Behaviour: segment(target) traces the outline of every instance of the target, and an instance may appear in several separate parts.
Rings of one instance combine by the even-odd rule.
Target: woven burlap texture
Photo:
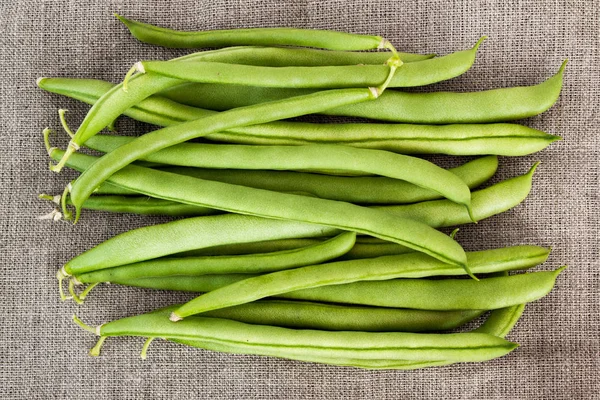
[[[387,399],[585,399],[599,396],[600,351],[599,206],[599,76],[600,4],[596,1],[483,2],[342,0],[318,1],[107,1],[68,2],[55,0],[11,2],[0,0],[0,210],[1,214],[0,289],[0,388],[3,398],[88,398],[335,399],[366,398]],[[358,370],[252,356],[221,354],[156,341],[145,362],[138,357],[143,338],[124,338],[107,340],[101,358],[88,357],[87,351],[96,339],[70,322],[73,312],[92,324],[142,312],[191,297],[186,295],[102,286],[81,306],[59,302],[54,274],[60,265],[75,255],[120,232],[167,219],[87,212],[77,225],[36,220],[52,208],[35,197],[42,192],[59,193],[73,174],[67,171],[58,175],[50,172],[41,137],[43,127],[59,128],[57,108],[70,109],[69,120],[75,128],[89,107],[39,90],[34,83],[39,76],[70,76],[100,78],[118,82],[133,63],[141,59],[166,59],[186,52],[140,44],[111,14],[115,12],[147,22],[183,29],[211,29],[245,27],[284,26],[330,29],[383,35],[403,51],[447,53],[472,46],[482,34],[491,38],[483,44],[473,68],[461,77],[433,86],[427,90],[477,90],[539,83],[556,72],[563,59],[569,58],[563,91],[557,104],[548,112],[522,122],[565,138],[538,154],[516,158],[502,157],[495,181],[525,172],[537,159],[541,161],[530,196],[522,205],[504,214],[461,229],[458,239],[469,250],[527,243],[553,247],[552,254],[542,270],[569,264],[550,296],[528,306],[522,319],[508,337],[522,346],[504,358],[489,362],[407,372]],[[151,127],[123,120],[117,125],[122,132],[145,131]],[[454,166],[463,159],[439,158],[441,163]],[[54,141],[64,146],[66,141],[62,132]]]

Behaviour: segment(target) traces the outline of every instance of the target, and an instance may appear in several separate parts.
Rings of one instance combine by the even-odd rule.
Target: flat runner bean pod
[[[349,89],[331,90],[281,101],[242,108],[234,110],[150,132],[104,156],[83,172],[70,188],[70,196],[76,208],[75,223],[78,218],[81,204],[91,195],[94,190],[113,174],[122,168],[142,157],[176,144],[234,127],[257,124],[293,117],[315,112],[337,105],[348,104],[375,99],[385,88],[387,81],[379,88]],[[76,148],[69,146],[58,165],[63,165]],[[391,65],[389,77],[393,76],[396,67]],[[76,134],[71,142],[78,138]]]
[[[118,320],[101,325],[96,328],[85,327],[102,337],[119,336],[138,336],[201,341],[210,349],[219,351],[225,346],[244,353],[266,355],[295,359],[299,357],[318,362],[325,359],[335,358],[369,360],[406,360],[419,361],[435,359],[449,360],[458,362],[471,361],[484,361],[504,355],[518,346],[501,338],[482,333],[435,334],[395,332],[333,332],[314,330],[297,330],[261,325],[253,325],[224,319],[196,317],[174,324],[167,319],[170,308],[150,313]]]
[[[328,144],[341,144],[354,147],[386,150],[406,154],[440,154],[463,155],[492,154],[511,156],[519,156],[539,151],[560,138],[525,126],[503,123],[479,125],[469,124],[429,125],[357,123],[351,124],[326,124],[277,121],[261,125],[244,127],[208,135],[206,139],[218,141],[245,144],[284,145],[299,145],[315,143]],[[188,106],[154,95],[124,111],[125,115],[140,121],[162,126],[168,126],[214,114],[216,112]],[[65,95],[93,105],[101,96],[114,86],[110,83],[91,79],[43,78],[37,82],[40,87],[51,92]],[[196,94],[183,90],[186,84],[173,88],[173,93],[188,94],[193,98]],[[220,94],[222,86],[215,86]],[[210,91],[202,95],[211,96]],[[180,93],[175,90],[181,88]],[[224,87],[223,91],[230,90]]]
[[[488,123],[520,119],[529,117],[542,113],[551,107],[559,97],[562,86],[563,73],[568,61],[564,61],[557,74],[537,85],[487,90],[478,92],[446,92],[410,93],[391,90],[383,94],[376,102],[346,106],[328,110],[321,114],[358,117],[385,121],[422,124]],[[235,85],[188,84],[174,88],[161,94],[177,102],[197,107],[218,110],[223,110],[310,93],[311,90],[263,88]]]
[[[248,303],[262,298],[275,296],[303,289],[317,288],[331,285],[336,286],[361,281],[381,281],[398,278],[418,278],[435,275],[446,275],[463,274],[464,270],[450,266],[421,253],[411,253],[403,255],[384,257],[373,259],[335,262],[276,272],[247,279],[207,293],[187,302],[172,313],[171,320],[178,321],[188,316],[222,308]],[[489,261],[491,259],[511,259],[510,267],[514,267],[514,261],[518,265],[524,258],[520,255],[516,257],[505,249],[498,249],[494,251],[475,253],[468,261],[471,271],[478,270],[480,266],[488,267],[488,272],[492,271],[500,265],[507,266]],[[549,253],[544,249],[544,261]],[[488,309],[488,307],[471,307],[478,309]],[[409,286],[410,295],[414,295],[416,291],[411,291]],[[539,262],[539,257],[535,257],[535,262]],[[405,308],[423,308],[407,306]]]
[[[476,274],[487,274],[502,271],[529,269],[546,261],[550,250],[541,247],[524,245],[497,249],[474,252],[467,252],[468,267]],[[248,278],[253,277],[246,274],[217,274],[202,276],[175,276],[155,278],[143,278],[127,279],[123,277],[117,280],[113,279],[109,282],[123,285],[156,289],[195,292],[209,292]],[[449,276],[464,275],[465,271],[461,268],[451,267],[430,258],[421,263],[420,268],[406,269],[401,277],[408,278],[420,278],[430,276]],[[393,265],[400,263],[407,259],[420,258],[414,254],[394,255],[370,259],[354,260],[350,265],[362,265],[368,270],[371,266],[381,264]],[[94,279],[97,275],[87,274],[81,274],[76,277],[83,283],[98,283],[102,280]],[[341,266],[347,263],[336,263]]]
[[[384,64],[374,65],[365,64],[341,66],[283,66],[271,67],[246,65],[224,62],[183,61],[142,61],[136,64],[137,71],[142,73],[149,72],[189,82],[220,83],[258,87],[297,88],[336,88],[376,86],[385,80],[388,74],[388,69]],[[422,86],[453,78],[466,72],[473,64],[477,50],[486,37],[482,37],[473,48],[429,60],[415,62],[404,65],[399,69],[390,82],[389,87],[409,87]]]
[[[83,283],[108,282],[115,280],[143,277],[152,277],[176,275],[192,276],[212,274],[252,274],[272,272],[321,263],[336,258],[350,250],[354,244],[356,235],[352,232],[346,232],[325,241],[295,249],[269,253],[262,253],[250,255],[226,256],[160,258],[118,267],[89,272],[79,280]]]
[[[463,249],[451,238],[417,221],[399,218],[386,212],[336,201],[275,192],[197,179],[136,166],[130,165],[109,177],[111,183],[154,197],[178,201],[185,204],[205,206],[239,213],[243,212],[258,216],[263,215],[278,219],[296,219],[308,222],[315,221],[319,224],[370,235],[409,247],[414,250],[423,252],[450,264],[465,266],[466,260]],[[93,160],[92,156],[77,154],[77,158]],[[60,151],[51,149],[51,155],[60,156]],[[187,250],[174,250],[171,254]]]
[[[234,166],[239,169],[270,170],[318,170],[373,174],[405,181],[464,205],[468,210],[471,199],[470,189],[461,178],[449,171],[445,170],[426,160],[379,150],[361,149],[335,145],[271,146],[226,145],[216,144],[182,143],[142,157],[141,160],[165,164],[192,167],[226,169]],[[86,146],[109,154],[133,142],[135,138],[123,136],[102,136],[98,135],[86,142]]]

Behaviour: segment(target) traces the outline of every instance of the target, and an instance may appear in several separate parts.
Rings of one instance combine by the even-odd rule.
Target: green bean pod
[[[271,67],[235,64],[224,62],[183,61],[142,61],[137,64],[138,71],[143,73],[148,72],[190,82],[215,83],[258,87],[295,88],[308,88],[317,89],[377,86],[384,82],[388,74],[388,68],[384,64],[378,65],[365,64],[341,66],[285,66]],[[389,87],[410,87],[426,85],[453,78],[467,71],[473,64],[477,50],[485,37],[482,37],[472,49],[461,51],[442,57],[405,64],[392,78]]]
[[[468,208],[471,200],[471,194],[468,186],[458,176],[423,159],[377,150],[350,148],[345,146],[329,145],[279,146],[222,145],[193,143],[182,143],[145,156],[141,160],[165,164],[192,167],[226,169],[234,166],[239,169],[274,170],[340,171],[344,172],[373,174],[405,181],[431,192],[435,192]],[[98,135],[86,142],[86,146],[109,154],[135,141],[135,137]],[[302,188],[296,190],[303,192]]]
[[[317,362],[324,358],[333,358],[369,360],[409,360],[418,361],[436,359],[452,360],[457,362],[470,361],[484,361],[504,355],[513,350],[517,345],[497,337],[481,333],[436,334],[393,332],[353,332],[349,331],[333,332],[314,330],[297,330],[261,325],[253,325],[225,319],[196,317],[174,324],[166,319],[170,308],[146,314],[117,320],[99,326],[96,330],[99,335],[104,337],[119,336],[129,336],[160,337],[174,339],[203,341],[211,349],[221,350],[220,345],[230,346],[242,353],[275,356],[294,359],[307,357]]]
[[[556,279],[565,267],[556,270],[530,273],[501,277],[488,278],[477,281],[469,279],[451,279],[437,280],[415,279],[402,279],[372,282],[367,281],[338,285],[325,286],[288,293],[277,296],[282,298],[326,302],[356,304],[385,307],[437,310],[478,309],[498,309],[537,300],[548,294],[553,287]]]
[[[337,201],[280,193],[197,179],[130,165],[109,177],[109,181],[120,186],[138,191],[149,196],[178,201],[186,204],[206,206],[234,212],[266,216],[270,218],[291,220],[296,219],[306,222],[315,222],[319,224],[370,235],[394,242],[428,254],[454,265],[464,265],[466,261],[463,249],[451,238],[417,221],[400,218],[386,212]],[[81,165],[94,162],[95,157],[80,154],[76,154],[74,158],[81,161]],[[52,157],[61,157],[61,150],[51,149],[50,153]],[[190,250],[191,249],[174,249],[170,254]],[[133,262],[158,257],[149,255],[148,258],[128,262]],[[246,242],[259,240],[249,238]],[[207,243],[206,247],[218,245]]]
[[[188,252],[182,253],[181,256],[205,256],[253,254],[257,253],[279,251],[293,249],[321,242],[320,238],[311,239],[305,238],[303,239],[286,239],[239,244],[218,246],[204,249],[193,250]],[[343,260],[348,259],[373,258],[388,255],[404,254],[412,251],[405,247],[394,243],[383,241],[376,243],[362,243],[362,237],[358,237],[353,249],[337,259]]]
[[[496,89],[477,92],[445,92],[411,93],[390,90],[383,94],[376,102],[340,107],[323,112],[321,114],[357,117],[393,122],[424,124],[487,123],[520,119],[529,117],[542,113],[551,107],[559,97],[562,86],[563,75],[567,61],[564,61],[557,74],[537,85]],[[172,88],[160,94],[174,101],[192,106],[216,110],[224,110],[311,93],[311,90],[293,89],[265,88],[235,85],[190,84]]]
[[[133,36],[142,42],[166,47],[179,48],[200,48],[211,47],[216,48],[245,45],[256,46],[295,46],[314,47],[333,50],[366,50],[383,48],[387,42],[380,36],[361,35],[327,30],[323,30],[292,28],[255,28],[220,30],[189,32],[180,31],[159,27],[125,18],[119,15],[114,15],[128,28]]]
[[[401,180],[382,177],[350,177],[282,171],[226,170],[171,167],[158,168],[164,171],[198,178],[263,189],[291,193],[305,193],[317,197],[363,204],[397,204],[418,202],[440,198],[438,193],[417,186]],[[498,163],[497,156],[487,156],[470,161],[449,171],[456,175],[471,189],[475,188],[490,179],[496,171]],[[102,186],[94,194],[112,194],[113,189],[118,194],[125,193],[131,195],[138,194],[110,184],[110,188]]]
[[[251,274],[272,272],[321,263],[336,258],[350,250],[354,244],[356,235],[352,232],[345,232],[331,239],[301,248],[276,252],[249,255],[227,256],[160,258],[113,268],[103,269],[86,273],[79,281],[83,283],[102,282],[108,282],[140,277],[154,277],[176,275],[193,276],[211,274]]]
[[[135,229],[118,235],[77,256],[64,265],[62,270],[65,275],[79,275],[83,273],[105,268],[109,268],[164,256],[184,251],[223,244],[250,242],[260,240],[315,236],[334,233],[332,229],[317,225],[288,221],[284,221],[232,214],[214,216],[207,216],[178,220],[162,224]]]
[[[180,216],[196,216],[221,214],[221,212],[212,208],[201,207],[183,204],[178,202],[148,197],[101,195],[103,196],[91,196],[83,203],[82,208],[97,211],[104,211],[114,213],[129,213],[141,215],[157,215]],[[67,204],[72,205],[71,201],[67,199]],[[113,185],[112,188],[119,188]],[[125,192],[132,193],[130,190]]]
[[[381,257],[373,260],[369,259],[349,261],[343,261],[311,266],[276,272],[246,279],[202,295],[186,303],[173,312],[171,319],[177,321],[186,317],[204,312],[251,302],[262,298],[274,296],[300,290],[333,286],[340,287],[353,282],[366,281],[382,281],[398,278],[418,278],[435,275],[448,275],[463,274],[465,270],[450,266],[421,253],[409,253],[404,255]],[[490,254],[486,254],[482,257],[481,252],[475,254],[475,260],[469,265],[472,272],[478,270],[477,266],[481,265],[488,266]],[[410,285],[414,280],[398,281],[406,283],[410,297],[418,294],[418,291],[411,289]],[[437,282],[442,282],[441,288],[445,288],[453,281],[434,281],[434,287]],[[507,255],[504,248],[499,250],[499,258],[505,259]],[[472,307],[479,309],[491,309],[499,307]],[[397,307],[416,308],[424,308],[401,305]],[[491,251],[491,257],[498,255]],[[490,280],[486,278],[486,284],[489,285]],[[517,257],[517,261],[522,261],[521,257]],[[465,310],[469,307],[459,307]]]
[[[341,144],[354,147],[386,150],[406,154],[440,154],[463,155],[492,154],[511,156],[519,156],[539,151],[560,138],[525,126],[504,123],[479,125],[470,124],[432,125],[388,124],[325,124],[277,121],[271,123],[234,129],[209,135],[207,139],[231,143],[267,145]],[[124,111],[125,115],[140,121],[161,126],[168,126],[214,114],[214,112],[184,105],[155,95]],[[93,105],[101,96],[113,87],[111,83],[89,79],[53,78],[41,78],[37,83],[42,89],[74,98]],[[173,88],[173,93],[188,94],[192,97],[197,95],[182,89],[179,93],[175,89],[187,86],[183,85]],[[212,96],[210,91],[201,95]],[[218,94],[222,90],[218,87]]]
[[[488,274],[503,271],[519,270],[531,268],[546,261],[550,251],[541,247],[524,245],[497,249],[474,252],[467,252],[468,267],[476,274]],[[168,276],[157,278],[129,278],[121,276],[118,280],[113,279],[109,282],[123,285],[164,290],[171,290],[191,292],[210,292],[254,276],[246,274],[216,274],[203,276]],[[466,272],[460,268],[452,267],[429,258],[420,264],[420,268],[406,269],[401,273],[403,278],[415,278],[431,276],[451,276],[462,275]],[[374,259],[367,259],[355,260],[351,262],[334,263],[342,267],[346,265],[362,266],[367,270],[375,268],[382,263],[390,266],[415,258],[415,254],[410,254],[384,256]],[[84,273],[76,277],[83,283],[97,283],[105,280],[93,279],[98,276],[91,273]]]
[[[505,180],[489,187],[472,193],[472,209],[475,220],[479,221],[509,210],[522,202],[528,195],[531,189],[533,175],[539,163],[536,163],[526,174]],[[378,206],[373,207],[401,217],[417,220],[436,228],[453,226],[472,222],[470,216],[460,205],[446,200],[434,200],[412,204],[400,205]]]

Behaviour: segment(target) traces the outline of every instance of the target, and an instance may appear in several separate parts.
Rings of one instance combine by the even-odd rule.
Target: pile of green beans
[[[449,235],[437,229],[488,219],[519,205],[530,194],[537,162],[528,172],[481,188],[496,174],[500,156],[522,156],[542,150],[561,137],[507,121],[538,115],[551,107],[560,96],[566,60],[555,75],[535,86],[493,89],[477,92],[404,92],[397,89],[429,85],[459,76],[470,69],[485,36],[471,48],[444,55],[401,53],[383,37],[331,31],[288,28],[265,28],[180,32],[118,17],[136,38],[148,44],[179,48],[216,48],[169,60],[142,60],[133,66],[118,85],[99,80],[72,78],[39,78],[37,84],[42,89],[92,105],[77,131],[69,129],[64,110],[58,110],[61,123],[71,140],[64,151],[50,144],[50,128],[43,131],[44,142],[56,173],[66,166],[81,173],[61,194],[39,195],[58,207],[42,219],[79,221],[83,209],[111,213],[172,216],[175,220],[123,232],[68,260],[57,272],[61,299],[83,304],[93,288],[103,283],[139,288],[196,293],[188,302],[90,327],[74,316],[77,325],[101,337],[89,353],[98,357],[103,342],[110,336],[140,336],[148,338],[142,349],[143,359],[153,338],[214,351],[259,355],[369,369],[413,369],[490,360],[512,352],[518,345],[504,339],[522,316],[526,303],[539,300],[551,291],[564,267],[548,271],[527,271],[547,261],[551,250],[531,244],[465,252],[455,239],[457,228]],[[105,128],[116,130],[115,120],[123,115],[158,127],[140,136],[98,134]],[[417,156],[421,154],[480,156],[448,170]],[[326,115],[360,117],[380,122],[331,122]],[[320,122],[287,121],[310,114],[322,114]],[[480,327],[465,332],[465,324],[487,315]],[[102,155],[96,156],[77,152],[83,146]]]

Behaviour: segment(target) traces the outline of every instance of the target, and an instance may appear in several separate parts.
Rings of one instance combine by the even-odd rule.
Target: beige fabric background
[[[0,388],[3,398],[88,398],[341,399],[357,398],[448,399],[599,399],[600,346],[599,211],[599,78],[600,4],[596,1],[422,1],[408,2],[371,0],[353,1],[147,1],[0,1],[0,269]],[[555,73],[564,57],[569,59],[563,94],[552,110],[523,122],[565,138],[539,154],[516,159],[502,158],[497,180],[525,172],[534,161],[542,160],[530,197],[515,210],[462,229],[458,239],[468,250],[527,243],[554,247],[544,270],[570,264],[550,296],[527,307],[525,315],[509,338],[523,346],[505,358],[485,363],[408,372],[372,372],[266,358],[212,353],[161,342],[153,343],[147,361],[139,360],[140,338],[109,339],[100,358],[91,358],[86,353],[96,339],[71,323],[70,317],[75,312],[92,324],[166,305],[190,296],[112,287],[100,287],[83,307],[59,301],[54,273],[64,261],[117,233],[166,219],[86,213],[78,226],[36,220],[51,207],[35,198],[39,192],[58,193],[73,174],[50,174],[40,132],[47,125],[59,130],[57,108],[68,107],[71,124],[76,128],[87,107],[37,89],[34,80],[40,76],[76,76],[120,80],[130,66],[141,58],[166,58],[184,53],[140,44],[111,16],[116,11],[126,16],[171,27],[197,29],[274,26],[323,28],[384,35],[403,51],[446,53],[471,46],[483,34],[489,35],[471,71],[449,82],[433,86],[429,89],[475,90],[538,83]],[[119,124],[121,132],[144,131],[151,127],[122,120]],[[438,158],[443,165],[457,164],[458,159]],[[64,134],[55,142],[65,144]]]

